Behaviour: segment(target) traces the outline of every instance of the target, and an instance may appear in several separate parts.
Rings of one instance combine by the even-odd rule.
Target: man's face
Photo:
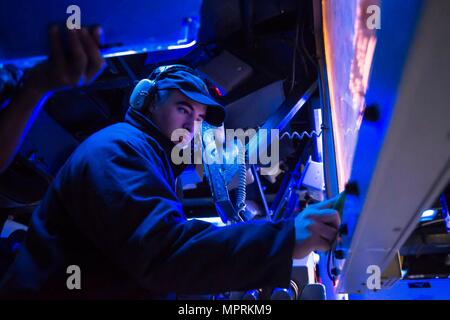
[[[190,99],[178,90],[174,89],[175,90],[168,90],[168,97],[158,104],[151,106],[149,110],[152,119],[164,135],[170,139],[175,129],[183,129],[187,130],[187,134],[183,136],[182,141],[177,141],[184,145],[190,142],[193,138],[195,129],[199,128],[193,124],[197,121],[204,121],[206,114],[206,106]]]

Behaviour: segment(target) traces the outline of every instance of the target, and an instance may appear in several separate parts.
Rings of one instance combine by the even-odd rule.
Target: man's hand
[[[68,53],[64,50],[57,27],[52,27],[49,32],[50,44],[50,55],[48,60],[34,67],[26,73],[23,82],[23,86],[11,99],[1,114],[0,121],[0,173],[7,168],[16,154],[21,142],[34,120],[33,114],[37,114],[45,102],[47,96],[57,90],[77,85],[86,84],[93,80],[105,65],[99,51],[100,29],[94,29],[92,34],[85,29],[68,31]]]
[[[78,85],[89,84],[101,71],[105,63],[99,51],[101,29],[98,27],[89,32],[85,27],[79,30],[68,30],[68,50],[66,53],[63,47],[59,30],[57,26],[52,26],[49,30],[50,54],[48,60],[36,66],[30,70],[28,76],[25,80],[25,87],[41,94],[51,93],[58,90]]]
[[[295,220],[295,228],[296,242],[294,250],[294,258],[299,259],[304,257],[314,250],[324,251],[328,251],[336,238],[340,221],[339,213],[333,208],[339,196],[326,201],[309,206],[298,215]]]

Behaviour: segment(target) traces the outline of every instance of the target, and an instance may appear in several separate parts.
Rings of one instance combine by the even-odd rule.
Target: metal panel
[[[434,0],[424,2],[416,0],[405,3],[383,2],[382,11],[385,18],[379,33],[369,90],[366,97],[368,105],[373,104],[377,109],[372,109],[372,117],[362,123],[353,165],[351,179],[358,192],[347,197],[343,220],[348,226],[349,234],[345,236],[342,248],[349,249],[338,288],[339,292],[367,292],[367,266],[378,265],[383,271],[416,226],[422,211],[431,205],[450,179],[450,115],[449,100],[450,66],[448,62],[450,42],[446,41],[450,27],[450,2]]]
[[[189,47],[196,43],[200,17],[201,0],[169,1],[119,0],[120,1],[99,0],[95,1],[79,0],[75,2],[67,0],[18,0],[14,1],[0,1],[0,62],[7,61],[23,65],[43,58],[48,54],[47,31],[49,24],[56,23],[64,28],[67,20],[73,12],[67,8],[75,3],[79,8],[81,26],[101,25],[104,30],[104,43],[102,52],[105,57],[136,53]]]

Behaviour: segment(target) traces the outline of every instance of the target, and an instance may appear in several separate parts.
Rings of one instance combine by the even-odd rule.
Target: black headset
[[[175,72],[180,71],[184,71],[189,73],[195,76],[200,77],[198,73],[193,69],[187,66],[183,65],[175,64],[176,65],[161,66],[157,68],[150,74],[149,78],[143,79],[138,82],[130,96],[129,102],[131,107],[137,110],[142,110],[148,98],[148,97],[153,100],[157,91],[157,82],[162,79],[169,74]]]

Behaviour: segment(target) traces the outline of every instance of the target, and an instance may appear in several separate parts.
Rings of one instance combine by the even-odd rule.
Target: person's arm
[[[45,94],[29,87],[24,87],[11,99],[5,109],[0,112],[0,172],[3,172],[9,165],[12,161],[26,133],[33,122],[32,120],[38,113],[45,101]]]
[[[98,248],[142,287],[159,294],[173,292],[188,294],[208,293],[276,286],[285,287],[289,285],[293,257],[301,258],[316,249],[327,250],[325,239],[331,240],[335,235],[334,228],[325,226],[322,222],[330,223],[334,215],[331,211],[322,216],[320,210],[312,208],[301,218],[276,222],[262,221],[242,223],[221,227],[198,220],[186,220],[181,205],[168,181],[162,161],[152,150],[136,147],[129,142],[119,141],[116,145],[102,149],[100,137],[94,148],[89,148],[75,155],[72,163],[84,163],[75,170],[70,167],[65,171],[80,178],[69,186],[71,197],[62,199],[73,211],[72,218],[83,233]]]
[[[63,49],[58,29],[54,26],[49,33],[51,52],[48,60],[30,70],[23,81],[23,85],[14,95],[0,113],[0,172],[4,171],[10,164],[38,113],[44,104],[47,97],[55,91],[92,81],[102,68],[104,63],[100,55],[98,48],[100,34],[98,28],[91,36],[86,29],[68,31],[69,51],[66,55]]]
[[[210,293],[266,286],[280,286],[289,284],[295,238],[294,221],[270,222],[254,222],[218,227],[204,221],[194,220],[187,221],[174,191],[167,181],[167,173],[158,156],[151,150],[140,149],[120,140],[116,145],[102,148],[100,139],[95,146],[75,154],[71,162],[63,174],[63,180],[70,181],[61,191],[62,199],[71,213],[71,218],[87,238],[121,269],[123,270],[143,288],[158,294],[172,292],[188,294],[201,293]]]

